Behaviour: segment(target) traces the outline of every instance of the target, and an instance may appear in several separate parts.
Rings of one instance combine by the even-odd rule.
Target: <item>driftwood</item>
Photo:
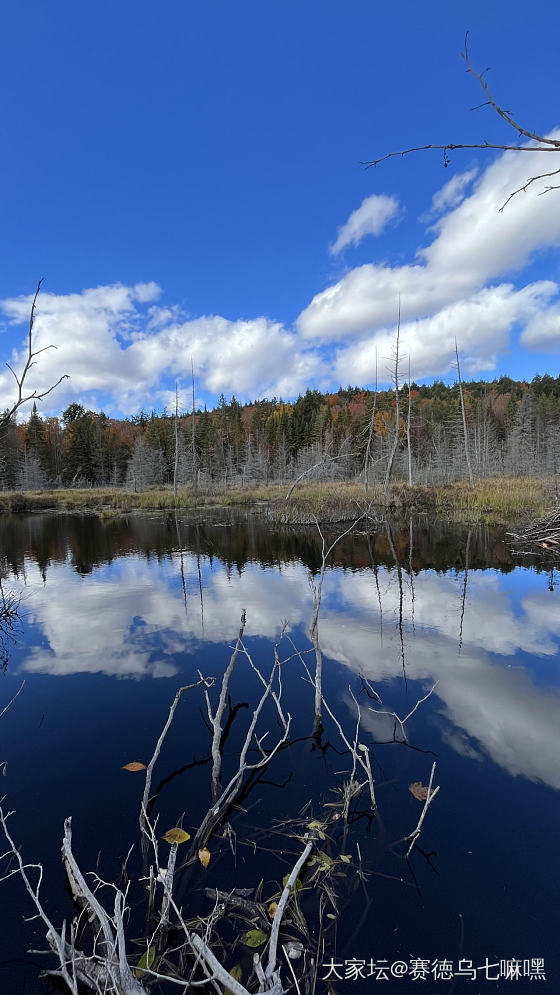
[[[526,544],[536,549],[544,549],[560,555],[560,511],[554,510],[543,517],[534,521],[519,532],[508,532],[507,535],[517,543]]]

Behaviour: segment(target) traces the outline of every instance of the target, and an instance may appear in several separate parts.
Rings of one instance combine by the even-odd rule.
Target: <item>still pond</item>
[[[25,680],[22,691],[0,720],[3,809],[12,811],[10,829],[27,862],[43,863],[42,896],[53,923],[73,915],[60,854],[63,820],[71,814],[75,852],[83,869],[117,882],[130,845],[138,839],[138,814],[144,774],[122,770],[129,761],[148,763],[178,687],[213,675],[213,705],[246,611],[243,645],[266,678],[273,664],[275,643],[282,663],[282,708],[291,718],[289,740],[266,767],[251,776],[223,831],[209,840],[210,864],[197,867],[179,900],[192,918],[211,914],[210,889],[235,890],[269,903],[294,865],[309,821],[322,827],[321,858],[303,872],[300,903],[311,945],[320,943],[316,993],[339,993],[555,993],[560,991],[559,921],[560,737],[560,576],[552,565],[516,556],[503,533],[417,520],[357,528],[336,545],[325,569],[318,625],[324,700],[350,742],[354,740],[357,700],[361,714],[359,742],[369,748],[377,807],[373,818],[367,778],[360,767],[361,794],[352,799],[346,826],[342,798],[353,764],[336,723],[323,707],[322,730],[314,722],[314,654],[309,634],[323,551],[317,530],[282,531],[257,516],[221,511],[194,520],[165,514],[116,517],[45,514],[6,517],[0,521],[0,571],[4,593],[21,597],[18,623],[4,638],[4,670],[0,674],[0,712]],[[198,689],[183,696],[156,767],[158,832],[180,823],[192,835],[210,805],[211,736],[204,694]],[[37,978],[41,968],[55,966],[54,957],[26,952],[46,949],[45,932],[18,877],[0,883],[0,992],[21,995],[60,991],[53,980]],[[234,769],[262,685],[243,652],[231,676],[223,752],[224,776]],[[435,760],[434,786],[439,786],[408,859],[405,838],[416,828],[423,806],[410,787],[427,784]],[[253,951],[243,948],[231,918],[223,949],[223,963],[248,969]],[[278,717],[273,708],[258,726],[267,749],[279,740]],[[402,730],[392,713],[403,719],[432,688]],[[301,936],[293,922],[286,934]]]

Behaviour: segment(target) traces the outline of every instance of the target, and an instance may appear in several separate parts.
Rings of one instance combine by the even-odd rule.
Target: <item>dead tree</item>
[[[530,129],[526,128],[513,118],[511,114],[496,101],[484,78],[488,68],[478,73],[474,68],[468,55],[468,31],[465,37],[464,50],[461,54],[468,73],[473,76],[484,92],[486,99],[472,110],[488,106],[516,132],[517,141],[510,143],[497,143],[484,140],[477,143],[465,143],[447,142],[443,144],[429,144],[411,147],[397,151],[387,153],[377,158],[364,163],[367,167],[376,166],[390,158],[403,157],[412,153],[431,150],[443,151],[443,163],[446,168],[450,162],[449,153],[457,150],[470,149],[482,149],[530,153],[540,152],[560,154],[560,140],[541,135]],[[529,176],[525,183],[510,193],[499,209],[500,213],[516,195],[527,190],[539,180],[550,180],[560,176],[560,167]],[[546,193],[560,188],[560,183],[547,183],[541,193]],[[532,144],[521,144],[520,139],[524,139]]]
[[[369,426],[368,437],[364,462],[364,491],[367,496],[369,483],[369,470],[371,459],[371,450],[373,435],[375,428],[375,420],[378,386],[378,366],[377,345],[375,348],[375,389],[372,409]]]
[[[410,488],[412,485],[412,464],[410,422],[411,424],[411,386],[410,363],[410,355],[408,358],[408,408],[406,432],[407,438],[408,470],[408,482]]]
[[[28,331],[28,338],[27,357],[22,372],[18,375],[10,364],[6,362],[6,365],[14,377],[17,385],[17,396],[11,407],[6,410],[0,417],[0,433],[7,428],[12,418],[20,407],[31,400],[40,400],[49,394],[64,380],[70,377],[64,373],[52,386],[41,392],[34,390],[27,393],[25,385],[29,371],[35,364],[35,358],[42,353],[50,349],[56,349],[53,343],[37,350],[33,350],[33,330],[35,321],[37,301],[43,280],[42,278],[37,285],[31,308]]]
[[[193,493],[196,495],[198,488],[198,473],[196,448],[195,425],[195,390],[194,369],[192,355],[191,358],[191,370],[192,392],[191,434],[192,460],[192,483]]]
[[[174,428],[174,444],[175,442],[173,485],[173,492],[175,498],[177,494],[177,482],[179,459],[179,449],[178,426],[178,384],[176,380],[175,395]]]
[[[398,320],[394,350],[394,359],[393,380],[395,395],[395,431],[391,450],[389,456],[386,471],[384,485],[385,494],[388,495],[390,490],[390,484],[394,461],[399,439],[400,406],[399,391],[399,354],[400,332],[400,320],[401,314],[400,299],[399,297]]]
[[[457,342],[455,337],[455,347],[457,367],[458,380],[460,400],[462,420],[464,440],[465,458],[468,471],[470,487],[474,490],[474,481],[470,459],[467,425],[461,376]]]

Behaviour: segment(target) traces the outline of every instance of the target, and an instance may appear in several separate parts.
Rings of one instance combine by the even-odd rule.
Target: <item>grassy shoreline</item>
[[[402,483],[395,483],[387,500],[380,485],[370,487],[366,500],[363,485],[355,483],[308,483],[295,489],[289,501],[285,501],[288,485],[262,485],[250,489],[218,488],[212,493],[194,495],[189,488],[181,488],[175,498],[171,489],[151,490],[141,494],[116,488],[106,488],[46,490],[34,492],[0,492],[0,514],[14,514],[40,510],[83,511],[101,512],[107,514],[132,511],[176,510],[196,512],[209,507],[237,507],[256,510],[278,523],[290,525],[351,520],[358,515],[369,505],[380,511],[425,513],[467,524],[514,524],[526,519],[539,517],[559,503],[556,478],[500,477],[479,481],[473,491],[465,481],[442,486],[414,486],[410,488]]]

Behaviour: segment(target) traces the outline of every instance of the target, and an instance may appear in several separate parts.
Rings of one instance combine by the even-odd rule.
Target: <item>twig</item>
[[[7,704],[0,712],[0,719],[10,707],[16,699],[22,690],[25,684],[25,680],[23,680],[17,692]]]
[[[204,685],[205,688],[213,686],[214,678],[205,678],[201,677],[199,681],[193,684],[179,688],[170,707],[168,717],[157,742],[153,755],[147,767],[145,779],[145,785],[141,805],[139,819],[141,833],[144,833],[150,793],[152,774],[162,748],[165,738],[173,720],[176,709],[182,694],[187,691],[197,688]]]
[[[427,795],[422,812],[415,830],[405,838],[405,841],[411,841],[405,857],[408,858],[418,839],[421,833],[421,828],[429,806],[440,789],[439,785],[432,791],[432,784],[436,765],[435,761],[432,766]]]
[[[449,161],[448,153],[456,150],[477,149],[533,153],[538,152],[560,153],[560,140],[544,136],[526,128],[513,118],[511,114],[497,103],[483,77],[485,73],[478,73],[471,64],[467,45],[468,33],[467,31],[462,58],[469,74],[473,76],[484,92],[487,99],[484,103],[477,106],[473,110],[483,106],[491,106],[498,116],[517,132],[519,137],[523,137],[536,145],[496,143],[485,140],[477,143],[461,143],[427,144],[389,153],[362,164],[367,168],[374,167],[391,158],[403,157],[416,152],[432,150],[442,151],[444,166],[448,166]],[[512,199],[518,194],[526,191],[535,181],[560,175],[560,168],[534,175],[510,194],[498,210],[502,212]],[[543,194],[559,187],[555,184],[550,184],[540,193]]]

